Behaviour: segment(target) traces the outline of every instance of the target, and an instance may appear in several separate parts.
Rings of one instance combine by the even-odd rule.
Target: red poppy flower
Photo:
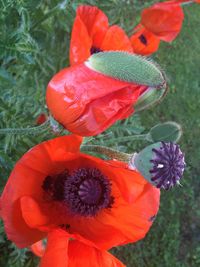
[[[160,42],[159,38],[145,28],[140,24],[134,29],[134,33],[130,38],[130,39],[133,49],[136,54],[147,55],[149,55],[157,51],[159,47]]]
[[[170,42],[176,38],[179,33],[181,29],[183,20],[184,18],[184,14],[181,5],[175,1],[166,1],[168,2],[157,3],[155,4],[151,7],[147,8],[142,11],[141,19],[141,23],[147,30],[151,32],[155,35],[160,39],[167,42]]]
[[[105,161],[92,156],[80,153],[79,149],[81,142],[81,137],[70,135],[56,138],[52,140],[44,142],[30,149],[16,164],[9,178],[1,197],[1,210],[6,232],[9,239],[13,241],[18,247],[26,247],[46,237],[48,232],[57,229],[62,229],[73,235],[75,239],[102,249],[106,250],[114,246],[131,242],[135,242],[145,236],[152,224],[152,219],[158,213],[160,191],[145,180],[138,172],[127,169],[125,164],[114,161]]]
[[[99,250],[76,240],[68,239],[71,237],[65,233],[65,232],[61,230],[53,231],[48,235],[48,242],[46,252],[45,247],[41,241],[38,242],[31,247],[32,251],[35,255],[39,257],[43,257],[41,261],[40,267],[78,267],[82,266],[87,267],[125,267],[119,260],[106,251]]]
[[[118,120],[127,118],[129,116],[134,112],[133,106],[136,102],[141,92],[142,92],[148,87],[131,83],[120,81],[91,70],[83,64],[81,64],[69,68],[63,69],[52,78],[48,85],[46,98],[48,107],[55,119],[71,132],[83,136],[87,136],[96,135],[104,131]]]
[[[109,27],[108,19],[106,15],[100,10],[94,6],[83,5],[78,7],[73,27],[72,32],[70,47],[70,61],[71,65],[79,63],[83,63],[91,54],[102,51],[117,50],[122,50],[132,52],[131,44],[129,39],[125,32],[119,26],[115,25]]]

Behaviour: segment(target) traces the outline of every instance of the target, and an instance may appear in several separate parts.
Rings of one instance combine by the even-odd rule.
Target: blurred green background
[[[122,123],[130,127],[134,133],[141,133],[146,131],[157,123],[172,120],[181,124],[183,128],[183,135],[180,144],[186,155],[187,168],[182,183],[183,187],[178,187],[168,192],[162,192],[160,211],[151,230],[144,240],[137,243],[113,249],[112,252],[118,257],[129,267],[187,267],[200,266],[200,166],[199,162],[200,156],[200,65],[200,5],[194,4],[184,7],[185,18],[182,30],[177,39],[171,44],[162,43],[159,50],[153,57],[162,67],[167,74],[169,85],[169,92],[162,104],[145,111]],[[6,0],[0,0],[0,60],[1,64],[0,71],[0,128],[30,127],[35,126],[35,119],[41,112],[45,112],[45,94],[46,86],[52,75],[63,67],[68,65],[68,56],[70,33],[77,6],[81,3],[95,5],[99,7],[108,15],[110,24],[117,23],[129,33],[140,19],[140,12],[144,8],[157,1],[123,0],[83,1],[35,0],[31,1],[19,0],[12,1]],[[16,161],[31,147],[41,141],[53,137],[51,131],[42,130],[40,134],[30,135],[0,135],[0,192],[2,191],[10,172]],[[19,250],[10,242],[6,239],[2,221],[0,221],[0,267],[32,267],[37,265],[37,259],[27,250]],[[145,142],[127,142],[127,144],[117,144],[121,149],[129,151],[145,146]],[[109,130],[118,136],[127,134],[126,129],[120,126]]]

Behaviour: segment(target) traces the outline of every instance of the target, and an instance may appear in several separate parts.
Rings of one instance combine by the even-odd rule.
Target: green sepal
[[[167,88],[166,86],[164,87],[159,89],[151,87],[148,88],[138,99],[135,105],[134,106],[135,112],[139,112],[145,109],[149,108],[154,105],[158,103],[163,99],[167,92]]]
[[[110,51],[108,52],[102,52],[91,55],[87,61],[85,62],[86,66],[96,71],[119,80],[127,82],[134,83],[142,85],[145,85],[157,88],[163,87],[166,83],[165,76],[158,65],[151,60],[141,56],[126,52],[118,51]]]

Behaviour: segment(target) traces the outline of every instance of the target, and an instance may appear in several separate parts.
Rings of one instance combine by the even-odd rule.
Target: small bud
[[[141,56],[126,52],[118,51],[111,51],[107,52],[102,52],[91,55],[85,63],[85,65],[93,70],[122,81],[139,84],[142,85],[146,85],[152,87],[159,88],[163,87],[166,83],[165,76],[158,65],[151,60]]]
[[[148,134],[147,139],[152,142],[157,142],[161,141],[168,142],[178,142],[182,134],[182,130],[180,125],[175,122],[172,122],[171,121],[167,122],[158,124],[151,128]]]
[[[149,87],[138,99],[134,107],[135,112],[138,112],[151,107],[152,106],[160,102],[166,94],[167,92],[167,87],[165,86],[159,89],[154,87]]]
[[[136,155],[132,161],[136,170],[140,172],[144,177],[146,179],[152,184],[158,188],[162,188],[167,190],[178,184],[183,174],[185,166],[184,155],[177,144],[170,142],[159,142],[148,146]]]

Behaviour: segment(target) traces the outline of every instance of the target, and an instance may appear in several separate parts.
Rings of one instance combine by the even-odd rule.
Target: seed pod
[[[164,87],[166,84],[165,76],[158,65],[152,61],[142,56],[137,55],[126,52],[116,51],[115,52],[111,51],[112,52],[102,52],[94,54],[85,62],[86,66],[96,71],[120,80],[132,83],[140,84],[149,86],[157,88]]]
[[[141,151],[137,154],[133,156],[130,163],[130,167],[133,167],[141,173],[145,179],[158,188],[162,188],[167,190],[180,183],[180,178],[181,180],[184,170],[185,166],[184,155],[177,144],[171,142],[165,143],[167,142],[158,142],[148,146]]]

